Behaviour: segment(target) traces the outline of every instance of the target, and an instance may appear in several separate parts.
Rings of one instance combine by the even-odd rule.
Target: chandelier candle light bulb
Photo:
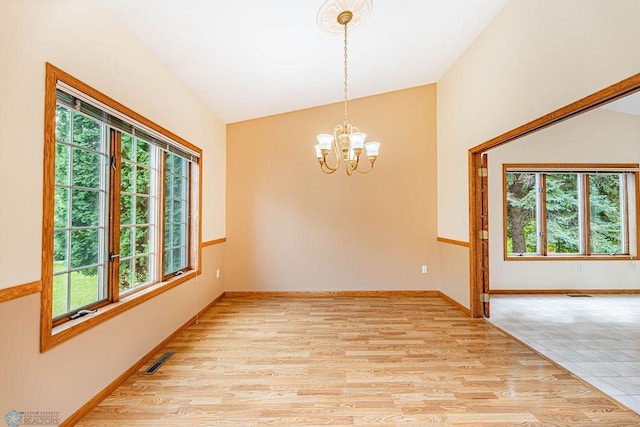
[[[335,32],[342,27],[344,34],[344,121],[342,125],[336,125],[332,134],[321,134],[317,136],[318,144],[315,145],[316,157],[323,173],[332,174],[343,164],[347,175],[351,175],[355,172],[366,174],[372,170],[379,153],[380,142],[365,142],[367,135],[348,122],[347,117],[348,89],[347,80],[348,76],[347,66],[348,27],[351,23],[352,28],[362,22],[370,13],[372,6],[372,0],[327,0],[320,9],[318,15],[318,23],[321,29],[330,32]],[[368,168],[363,170],[359,168],[363,148],[370,164]],[[333,147],[336,159],[334,167],[328,165],[327,160]],[[344,4],[348,4],[349,10],[341,10]],[[337,10],[337,18],[334,17]]]

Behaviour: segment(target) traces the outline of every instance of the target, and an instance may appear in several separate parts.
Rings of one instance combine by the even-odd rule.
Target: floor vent
[[[141,373],[144,375],[153,375],[169,358],[175,354],[175,352],[166,352],[144,371]]]
[[[583,294],[569,294],[566,296],[573,297],[581,297],[588,298],[592,297],[591,295]]]

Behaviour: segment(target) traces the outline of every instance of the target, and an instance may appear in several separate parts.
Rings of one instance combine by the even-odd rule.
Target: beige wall
[[[225,127],[223,123],[161,63],[122,27],[97,0],[0,0],[0,61],[0,176],[3,204],[0,214],[0,289],[40,280],[42,208],[43,128],[45,61],[53,64],[203,149],[204,180],[203,197],[203,239],[210,240],[224,236]],[[116,317],[45,353],[39,353],[40,294],[36,294],[0,304],[0,335],[3,349],[0,366],[0,415],[11,409],[27,411],[56,411],[65,419],[223,291],[223,279],[215,280],[215,269],[223,265],[224,244],[203,249],[203,275],[172,290]]]
[[[600,108],[547,128],[489,152],[489,169],[490,255],[491,289],[636,289],[640,287],[640,269],[635,261],[504,261],[503,250],[503,184],[502,165],[506,163],[640,163],[640,117]]]
[[[513,128],[583,97],[640,71],[640,28],[636,19],[640,14],[640,1],[634,0],[607,1],[597,0],[510,0],[494,20],[448,71],[438,84],[438,236],[462,241],[468,241],[468,209],[467,150]],[[439,281],[439,288],[450,296],[461,293],[457,282],[442,274]],[[468,263],[468,259],[460,259],[461,265]]]
[[[320,172],[313,148],[316,134],[330,132],[342,119],[342,103],[227,125],[227,230],[226,289],[248,291],[264,290],[277,291],[380,290],[437,289],[436,205],[435,86],[431,85],[349,101],[349,120],[369,134],[368,139],[382,141],[380,156],[374,170],[368,175],[347,176],[341,171],[329,176]],[[429,273],[421,274],[422,264],[429,266]]]
[[[438,245],[439,279],[438,283],[440,292],[441,291],[464,306],[469,307],[469,285],[470,275],[469,266],[467,262],[469,249],[463,246],[440,242],[439,241]],[[447,282],[446,290],[443,290],[443,279]]]

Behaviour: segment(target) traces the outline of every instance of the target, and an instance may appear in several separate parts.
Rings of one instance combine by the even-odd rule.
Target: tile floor
[[[490,322],[522,341],[636,412],[640,413],[640,295],[594,295],[590,297],[572,297],[565,295],[492,295]]]

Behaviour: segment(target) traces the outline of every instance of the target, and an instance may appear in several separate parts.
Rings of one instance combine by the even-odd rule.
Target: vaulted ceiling
[[[336,102],[342,99],[343,35],[323,33],[317,26],[316,15],[324,0],[102,0],[121,22],[204,100],[219,117],[229,123]],[[349,34],[349,98],[356,98],[436,82],[505,5],[508,0],[374,0],[373,9],[367,20]]]

